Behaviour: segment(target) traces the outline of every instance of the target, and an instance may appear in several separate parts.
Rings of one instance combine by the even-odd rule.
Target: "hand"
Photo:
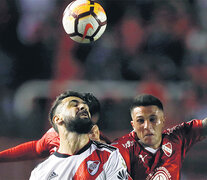
[[[94,125],[91,130],[89,134],[89,138],[94,141],[98,141],[101,142],[100,137],[100,133],[99,129],[97,125]]]

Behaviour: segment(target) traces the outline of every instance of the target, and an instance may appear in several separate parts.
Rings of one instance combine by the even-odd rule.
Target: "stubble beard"
[[[80,134],[85,134],[89,133],[91,129],[93,126],[93,124],[90,117],[81,117],[81,113],[79,113],[75,118],[71,118],[65,121],[65,125],[67,130],[70,132],[74,132]]]

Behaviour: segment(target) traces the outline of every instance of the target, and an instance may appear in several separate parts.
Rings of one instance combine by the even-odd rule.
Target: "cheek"
[[[156,126],[159,126],[163,124],[163,121],[160,119],[156,122]]]
[[[162,119],[160,119],[156,122],[155,127],[157,129],[161,129],[162,130],[164,126],[164,123]]]
[[[162,132],[163,128],[163,123],[161,122],[157,123],[156,122],[156,126],[155,124],[154,129],[158,132]]]
[[[141,133],[145,130],[144,129],[142,126],[135,123],[134,126],[134,128],[137,134],[143,134]]]

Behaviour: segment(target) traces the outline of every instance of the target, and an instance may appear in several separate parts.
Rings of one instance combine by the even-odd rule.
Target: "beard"
[[[87,111],[82,111],[80,112],[79,112],[75,118],[71,118],[65,121],[65,125],[67,130],[71,132],[75,132],[79,134],[85,134],[89,133],[91,129],[93,126],[93,124],[90,117],[89,116],[87,117],[81,117],[81,114],[86,113],[87,113],[88,116],[88,114]]]

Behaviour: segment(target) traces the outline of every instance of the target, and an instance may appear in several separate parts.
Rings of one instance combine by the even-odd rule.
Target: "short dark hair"
[[[96,114],[100,114],[101,108],[101,106],[99,100],[91,93],[85,93],[84,96],[86,102],[89,107],[89,112],[90,110],[91,116],[92,116]]]
[[[144,106],[149,106],[154,105],[158,107],[159,109],[163,111],[164,110],[162,102],[156,97],[152,95],[148,94],[142,94],[137,96],[132,100],[132,102],[130,108],[130,112],[132,112],[132,111],[135,107]]]
[[[86,102],[86,103],[89,107],[89,111],[90,111],[92,117],[95,114],[100,113],[100,104],[98,99],[91,93],[83,93],[72,91],[67,91],[59,95],[53,103],[49,113],[49,121],[55,130],[58,132],[57,126],[54,124],[53,119],[55,112],[57,108],[62,102],[62,100],[68,97],[73,96],[77,97],[81,99]]]

